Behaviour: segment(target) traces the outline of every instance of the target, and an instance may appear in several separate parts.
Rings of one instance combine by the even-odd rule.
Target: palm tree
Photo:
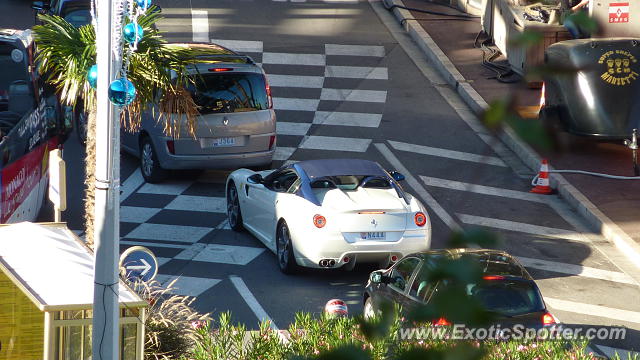
[[[198,113],[197,106],[184,86],[193,81],[187,75],[187,66],[199,61],[205,56],[214,56],[224,51],[199,47],[192,48],[167,44],[154,24],[161,18],[159,11],[152,7],[143,15],[138,18],[138,24],[144,29],[144,34],[131,58],[127,76],[135,85],[137,94],[135,100],[121,112],[121,126],[128,131],[139,130],[142,113],[159,97],[159,113],[151,115],[164,123],[165,132],[170,136],[178,136],[182,124],[186,125],[188,133],[194,135]],[[85,196],[85,211],[86,237],[89,246],[93,243],[93,233],[95,166],[95,132],[96,92],[89,84],[86,77],[90,67],[96,63],[95,29],[91,24],[77,28],[58,16],[40,14],[39,18],[43,24],[33,27],[34,37],[37,47],[40,70],[47,82],[55,87],[63,104],[74,108],[81,107],[88,112],[87,156],[86,161],[85,182],[87,189]]]

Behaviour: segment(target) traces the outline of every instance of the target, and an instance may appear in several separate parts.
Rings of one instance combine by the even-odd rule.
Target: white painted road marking
[[[282,122],[276,122],[276,133],[280,135],[290,135],[305,136],[312,124],[308,123],[304,123]]]
[[[572,275],[592,278],[610,281],[635,285],[635,281],[625,273],[603,270],[585,266],[549,261],[517,256],[516,258],[526,267],[541,270],[554,272]]]
[[[193,42],[200,42],[209,43],[209,27],[208,12],[205,10],[191,10],[192,20],[192,24]]]
[[[345,66],[326,66],[325,71],[325,77],[346,78],[373,79],[384,80],[388,80],[388,71],[386,67],[367,67]]]
[[[275,64],[298,65],[325,66],[326,62],[325,55],[321,54],[309,54],[287,53],[279,53],[263,52],[262,63],[265,64]]]
[[[322,88],[320,100],[337,101],[371,102],[383,103],[386,102],[386,98],[387,92],[378,90],[368,90],[346,89],[338,89]]]
[[[438,187],[443,188],[461,191],[466,191],[486,195],[496,196],[515,199],[540,203],[547,203],[547,198],[543,195],[539,195],[527,192],[511,190],[474,184],[424,176],[420,176],[421,180],[428,186]]]
[[[383,46],[357,45],[345,45],[329,44],[325,44],[325,55],[341,55],[360,56],[364,56],[385,57],[385,50]]]
[[[307,99],[291,98],[287,98],[273,97],[274,108],[277,110],[287,110],[310,111],[316,111],[318,107],[319,101],[318,99]]]
[[[272,87],[283,87],[314,88],[318,88],[318,89],[323,87],[324,79],[322,76],[314,76],[292,75],[287,75],[269,74],[268,77],[269,85]]]
[[[120,205],[120,221],[124,222],[137,223],[144,223],[148,221],[152,217],[163,209],[157,208],[153,208],[130,206],[124,206]]]
[[[390,150],[385,144],[379,143],[373,144],[391,165],[395,170],[405,174],[405,180],[414,190],[431,209],[451,230],[460,231],[461,229],[460,225],[456,222],[427,190],[419,183],[399,160]]]
[[[469,225],[474,225],[525,233],[552,238],[562,239],[583,242],[590,242],[585,236],[575,231],[547,227],[517,222],[463,214],[457,214],[462,222]]]
[[[275,151],[273,156],[273,160],[278,161],[283,161],[289,159],[295,151],[297,149],[293,147],[280,147],[278,146]]]
[[[196,243],[212,230],[211,228],[188,226],[172,225],[144,223],[145,224],[141,224],[124,237],[128,238],[150,240],[161,240],[191,243]]]
[[[164,286],[169,285],[174,280],[176,280],[172,287],[174,288],[171,292],[178,295],[196,297],[217,284],[222,280],[218,279],[204,278],[197,277],[181,276],[158,274],[155,279]]]
[[[137,167],[132,174],[125,180],[121,187],[120,202],[122,202],[128,198],[132,194],[144,183],[144,179],[141,173]]]
[[[240,53],[263,53],[263,42],[261,41],[232,40],[217,39],[211,39],[211,42],[222,46],[237,52]]]
[[[371,142],[371,139],[347,138],[339,137],[317,136],[307,136],[302,142],[299,147],[305,149],[326,150],[337,151],[360,152],[366,152]]]
[[[208,244],[204,247],[199,247],[197,253],[192,253],[188,250],[186,250],[176,256],[175,259],[197,261],[211,263],[215,263],[239,265],[246,265],[266,250],[262,248],[212,244]]]
[[[341,112],[336,112],[316,111],[313,122],[314,124],[331,125],[348,126],[367,127],[378,128],[382,118],[382,114],[357,113]]]
[[[505,167],[508,167],[501,159],[493,156],[487,156],[452,150],[431,147],[388,140],[388,142],[393,148],[397,150],[432,156],[440,157],[458,160]]]
[[[136,241],[120,240],[120,244],[125,245],[139,246],[142,245],[146,247],[168,248],[184,249],[188,248],[188,245],[169,244],[165,243],[148,242],[144,241],[145,242]]]
[[[222,197],[195,196],[183,195],[179,195],[164,208],[170,210],[192,211],[207,212],[222,213],[226,213],[226,199]]]
[[[248,288],[243,280],[237,276],[233,275],[229,277],[229,278],[237,290],[250,308],[259,320],[260,321],[269,321],[271,329],[278,331],[279,330],[275,323],[262,307],[259,303],[255,297]]]
[[[180,181],[170,181],[170,180],[160,184],[154,184],[146,183],[136,192],[139,193],[153,194],[166,195],[179,195],[192,185],[192,182]]]
[[[636,323],[640,324],[640,312],[619,309],[596,305],[582,303],[558,299],[554,298],[544,297],[545,302],[552,308],[556,310],[593,316],[602,317],[619,321]]]

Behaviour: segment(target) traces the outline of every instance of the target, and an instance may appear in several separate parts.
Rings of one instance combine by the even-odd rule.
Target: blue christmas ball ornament
[[[95,89],[97,85],[97,81],[98,73],[97,65],[93,64],[90,68],[87,74],[87,80],[89,83],[91,87]]]
[[[152,0],[136,0],[137,5],[143,9],[147,9],[151,6],[152,2]]]
[[[123,36],[124,40],[131,44],[132,44],[141,40],[143,36],[144,32],[143,29],[140,25],[133,23],[129,23],[123,27]]]
[[[109,87],[109,98],[112,103],[119,106],[124,106],[128,105],[135,99],[136,93],[135,87],[132,82],[125,78],[120,78],[112,82]]]

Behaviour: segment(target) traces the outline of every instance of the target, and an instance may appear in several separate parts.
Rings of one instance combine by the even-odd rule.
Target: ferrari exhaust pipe
[[[331,259],[323,259],[319,261],[319,265],[322,267],[331,267],[335,266],[335,260]]]

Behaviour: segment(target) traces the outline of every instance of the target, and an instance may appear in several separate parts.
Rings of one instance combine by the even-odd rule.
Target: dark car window
[[[417,298],[422,301],[427,301],[434,287],[435,283],[430,282],[428,279],[429,275],[430,267],[424,260],[422,265],[419,269],[416,275],[409,291],[409,295]]]
[[[285,169],[272,174],[265,180],[265,186],[270,189],[277,192],[286,192],[295,183],[298,178],[298,176],[293,169]]]
[[[467,294],[474,297],[480,301],[487,310],[495,312],[501,315],[512,316],[541,311],[545,310],[539,291],[533,282],[529,281],[507,280],[488,280],[482,283],[467,285]]]
[[[221,74],[208,73],[193,76],[195,84],[190,84],[187,88],[198,108],[200,114],[245,112],[263,110],[268,109],[268,100],[265,79],[262,74],[250,73],[231,73]]]
[[[392,270],[390,274],[391,282],[389,284],[402,292],[404,292],[411,277],[416,268],[420,261],[418,258],[411,257],[406,259],[401,260]]]
[[[62,10],[61,16],[68,22],[75,27],[80,27],[89,24],[91,21],[91,17],[90,10],[88,9],[73,7],[69,7]]]

